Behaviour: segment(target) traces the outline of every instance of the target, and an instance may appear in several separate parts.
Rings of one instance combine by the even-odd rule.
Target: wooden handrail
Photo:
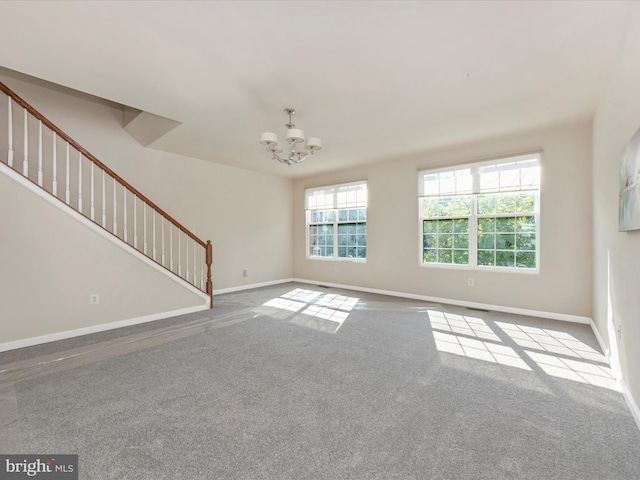
[[[80,152],[84,156],[101,168],[124,187],[150,206],[188,236],[201,246],[207,249],[207,243],[196,236],[188,230],[162,209],[117,174],[69,136],[38,111],[9,88],[0,81],[0,90],[7,94],[16,102],[50,129]]]
[[[213,291],[212,274],[211,270],[213,258],[213,251],[211,241],[205,242],[193,234],[162,209],[122,178],[64,132],[43,115],[0,81],[0,90],[6,94],[18,104],[58,136],[67,142],[67,144],[72,146],[82,155],[100,168],[126,189],[190,238],[197,244],[205,249],[205,260],[207,268],[207,274],[205,288],[205,293],[209,295],[210,301],[209,300],[210,308],[213,308]],[[146,244],[143,254],[174,274],[190,283],[195,287],[202,291],[202,286],[198,287],[194,279],[193,283],[178,273],[167,267],[164,263],[160,263],[156,260],[154,251],[154,256],[150,257],[146,252]],[[49,193],[42,185],[40,180],[37,185]],[[109,233],[119,238],[116,233],[105,229]],[[93,219],[93,212],[90,219],[99,226]],[[70,206],[68,199],[64,204]],[[55,198],[62,201],[54,194]],[[27,177],[28,181],[34,181]],[[115,216],[114,218],[114,230],[115,228]],[[80,208],[79,212],[84,215]],[[115,193],[115,183],[114,185],[114,195]],[[127,243],[125,239],[120,239]],[[194,246],[194,256],[195,254],[195,244]]]

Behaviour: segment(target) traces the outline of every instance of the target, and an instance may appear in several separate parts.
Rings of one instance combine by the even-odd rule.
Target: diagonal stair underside
[[[3,172],[105,237],[172,278],[208,298],[211,308],[213,287],[211,278],[212,248],[211,242],[200,239],[85,149],[5,85],[0,82],[0,153],[0,162]]]

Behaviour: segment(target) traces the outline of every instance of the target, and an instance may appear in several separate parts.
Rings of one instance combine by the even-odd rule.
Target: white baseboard
[[[295,281],[295,280],[291,278],[286,278],[288,279],[283,279],[252,284],[226,288],[222,289],[214,290],[213,293],[214,297],[217,295],[258,288],[262,287],[269,286]],[[214,299],[214,306],[215,304],[215,297]]]
[[[606,358],[609,363],[610,361],[610,351],[607,345],[604,341],[601,335],[592,319],[591,318],[590,325],[592,330],[597,340],[600,347]]]
[[[473,302],[415,294],[356,286],[295,278],[290,281],[308,284],[318,285],[379,294],[445,304],[461,306],[508,313],[530,316],[590,325],[593,319],[587,317],[551,312],[525,309],[496,305]]]
[[[149,322],[210,309],[208,305],[202,305],[176,310],[123,320],[71,330],[13,341],[0,344],[0,352],[12,350],[27,347],[95,333]]]
[[[638,428],[640,429],[640,409],[634,399],[624,381],[620,378],[620,383],[621,391],[627,403]]]

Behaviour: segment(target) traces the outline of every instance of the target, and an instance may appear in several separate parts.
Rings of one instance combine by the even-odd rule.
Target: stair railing
[[[6,101],[6,137],[2,133],[2,123],[0,120],[0,149],[7,151],[7,165],[96,224],[198,289],[209,295],[211,308],[213,304],[213,289],[211,271],[213,257],[211,241],[203,241],[113,171],[0,81],[0,105]]]

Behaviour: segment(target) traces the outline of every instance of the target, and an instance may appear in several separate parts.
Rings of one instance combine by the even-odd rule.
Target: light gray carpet
[[[590,327],[299,284],[286,284],[216,297],[214,310],[0,355],[0,453],[78,454],[81,479],[376,479],[640,479],[640,434],[621,394],[611,388],[609,375]]]

